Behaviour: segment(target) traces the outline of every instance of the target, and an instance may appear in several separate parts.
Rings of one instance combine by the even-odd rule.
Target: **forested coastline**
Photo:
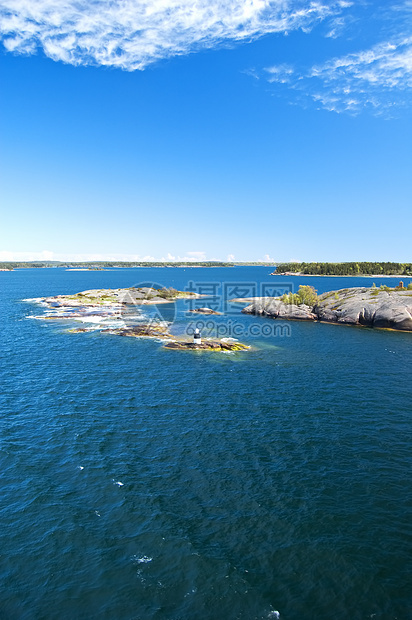
[[[274,274],[278,275],[284,273],[298,273],[308,275],[324,275],[329,276],[333,275],[346,276],[379,275],[408,276],[412,276],[412,263],[382,262],[344,262],[340,263],[322,262],[299,262],[294,263],[279,263],[276,268]]]

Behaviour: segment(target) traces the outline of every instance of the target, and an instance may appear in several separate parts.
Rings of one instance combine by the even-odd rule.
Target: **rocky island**
[[[232,300],[238,302],[249,303],[241,312],[248,314],[270,317],[274,319],[319,321],[339,324],[354,325],[405,331],[412,331],[412,287],[405,288],[401,281],[397,287],[392,289],[385,286],[368,288],[364,287],[347,288],[329,292],[318,296],[314,288],[309,286],[301,286],[297,294],[290,293],[280,297],[249,298]]]
[[[170,304],[178,299],[197,298],[203,296],[193,292],[179,291],[172,288],[157,289],[149,287],[132,287],[120,289],[95,289],[83,291],[75,294],[50,296],[25,300],[46,307],[48,311],[46,315],[42,315],[36,318],[52,320],[59,320],[89,317],[118,317],[134,307],[149,305]]]
[[[192,292],[179,291],[174,289],[157,289],[146,287],[134,287],[126,289],[93,289],[70,295],[60,295],[24,300],[36,303],[46,308],[44,313],[30,318],[51,321],[79,321],[89,326],[68,328],[68,332],[73,334],[97,331],[104,334],[135,338],[149,338],[163,341],[165,348],[178,350],[239,351],[251,348],[233,339],[213,339],[205,338],[198,342],[175,336],[169,332],[170,322],[164,320],[160,320],[158,316],[143,315],[140,307],[150,305],[167,304],[179,299],[203,297],[202,295]],[[221,314],[209,308],[200,308],[196,310],[201,314]]]
[[[251,347],[243,344],[233,339],[202,339],[201,343],[196,343],[192,341],[177,337],[168,332],[168,325],[165,323],[153,321],[135,326],[129,326],[114,328],[100,329],[101,333],[127,337],[160,339],[165,342],[164,348],[169,349],[189,351],[190,350],[206,350],[218,352],[225,351],[240,351],[252,349]],[[85,333],[91,330],[84,328],[74,328],[67,330],[71,333]]]
[[[201,343],[195,343],[192,341],[183,340],[173,340],[165,344],[164,348],[168,349],[183,350],[208,350],[221,352],[222,351],[238,351],[251,350],[250,346],[241,343],[233,339],[223,339],[219,340],[213,339],[203,339]]]
[[[79,308],[84,307],[88,308],[95,307],[120,307],[126,305],[140,305],[166,303],[171,303],[177,299],[188,298],[197,298],[202,296],[193,292],[179,291],[172,288],[166,288],[158,289],[150,287],[131,287],[120,289],[94,289],[85,291],[70,295],[60,295],[38,298],[37,301],[51,308]]]

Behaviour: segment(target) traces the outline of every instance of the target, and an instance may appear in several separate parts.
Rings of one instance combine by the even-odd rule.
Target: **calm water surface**
[[[287,332],[262,335],[263,324],[271,331],[274,321],[237,314],[219,318],[217,323],[237,322],[248,335],[241,340],[256,347],[252,352],[231,354],[187,353],[163,350],[159,342],[113,337],[98,333],[69,334],[64,326],[31,319],[40,309],[21,299],[105,287],[122,287],[150,281],[183,289],[190,279],[198,284],[216,282],[313,284],[320,292],[348,286],[397,283],[399,279],[321,278],[273,278],[267,268],[214,269],[140,269],[97,272],[69,272],[58,269],[23,270],[0,274],[2,330],[1,340],[0,449],[1,502],[0,555],[0,619],[215,620],[280,618],[284,620],[412,619],[411,365],[412,334],[319,324],[290,323]],[[179,305],[175,329],[182,330],[188,321]]]

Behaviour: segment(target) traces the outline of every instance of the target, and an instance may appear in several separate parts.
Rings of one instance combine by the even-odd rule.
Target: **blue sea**
[[[279,618],[283,620],[407,620],[412,618],[412,400],[412,334],[305,322],[284,323],[240,314],[241,306],[226,303],[225,296],[243,296],[310,283],[320,292],[351,286],[396,285],[400,279],[271,276],[269,267],[235,267],[229,268],[114,269],[106,271],[66,271],[62,269],[31,269],[0,273],[1,311],[0,476],[1,480],[0,529],[1,620],[255,620]],[[251,351],[228,353],[166,351],[158,340],[123,338],[94,331],[73,334],[64,323],[32,319],[45,310],[23,299],[95,289],[126,287],[152,282],[181,289],[189,287],[208,294],[226,313],[202,328],[252,345]],[[193,320],[183,300],[169,308],[176,333],[185,333]]]

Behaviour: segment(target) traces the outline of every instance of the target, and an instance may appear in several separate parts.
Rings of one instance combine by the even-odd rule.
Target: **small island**
[[[206,350],[218,352],[225,352],[250,350],[251,347],[232,339],[224,339],[220,340],[212,339],[202,339],[202,343],[196,343],[192,341],[182,340],[174,340],[164,345],[165,349],[183,350],[187,351],[192,350]]]
[[[170,303],[178,299],[193,298],[198,298],[203,296],[194,292],[180,291],[173,288],[164,288],[158,289],[150,287],[129,287],[131,288],[107,289],[93,289],[84,291],[70,295],[58,295],[40,298],[35,300],[50,308],[85,308],[118,307],[130,305],[155,305],[163,303]]]
[[[220,315],[223,313],[214,310],[210,308],[206,307],[200,307],[202,308],[198,308],[191,310],[188,311],[191,313],[196,313],[206,315]]]
[[[236,299],[231,301],[249,304],[242,310],[243,313],[268,317],[275,319],[316,321],[357,326],[362,326],[403,331],[412,331],[412,284],[405,288],[402,281],[396,288],[390,288],[386,286],[376,287],[354,287],[328,292],[318,296],[316,290],[310,286],[300,286],[298,293],[292,293],[286,294],[281,297],[269,297]]]
[[[178,299],[195,298],[202,297],[198,293],[181,291],[171,288],[132,287],[120,289],[95,289],[83,291],[75,294],[51,296],[25,300],[39,305],[46,308],[46,312],[32,318],[51,321],[59,321],[78,320],[91,323],[95,322],[95,328],[103,329],[97,325],[105,320],[124,321],[126,316],[141,314],[140,307],[172,303]],[[110,331],[128,331],[119,335],[136,336],[160,336],[159,331],[153,327],[155,322],[151,321],[149,331],[144,324],[134,328],[134,332],[128,327],[117,328]],[[70,331],[75,332],[90,331],[86,328],[78,328]]]
[[[131,287],[120,289],[95,289],[83,291],[75,294],[51,296],[24,300],[38,304],[48,309],[48,313],[34,318],[49,320],[63,320],[90,317],[107,317],[119,318],[123,311],[138,306],[166,304],[172,303],[178,299],[198,298],[203,296],[193,292],[179,291],[172,288]]]

